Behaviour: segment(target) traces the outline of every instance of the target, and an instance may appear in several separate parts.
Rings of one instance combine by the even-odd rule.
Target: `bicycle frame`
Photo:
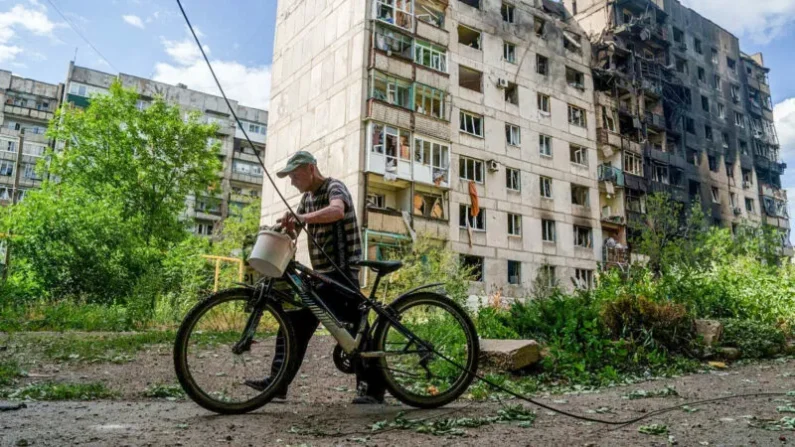
[[[242,339],[237,343],[235,347],[249,346],[259,321],[265,300],[274,298],[278,300],[309,309],[337,341],[345,353],[349,355],[357,354],[367,358],[382,357],[386,354],[382,352],[358,352],[367,330],[367,320],[371,309],[379,316],[386,318],[396,329],[414,343],[427,349],[433,349],[404,326],[379,303],[373,299],[376,291],[379,279],[384,275],[379,274],[369,297],[338,282],[296,261],[292,261],[281,278],[266,278],[257,283],[254,289],[258,291],[256,302]],[[360,301],[361,318],[356,335],[352,336],[348,330],[350,324],[339,321],[324,302],[315,292],[314,288],[305,279],[320,281],[346,297]],[[275,280],[283,280],[288,284],[292,292],[300,298],[300,303],[295,302],[289,294],[272,288]],[[440,285],[439,282],[410,290],[405,295],[416,292],[422,289]]]

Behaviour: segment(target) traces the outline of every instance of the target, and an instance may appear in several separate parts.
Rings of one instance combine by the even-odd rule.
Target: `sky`
[[[0,69],[10,70],[18,75],[52,83],[64,82],[69,61],[76,57],[76,64],[113,73],[121,72],[173,84],[181,82],[193,89],[217,94],[212,78],[186,28],[174,0],[0,0]],[[276,0],[184,0],[183,4],[229,96],[245,105],[268,109]],[[795,83],[791,75],[795,70],[795,0],[757,0],[751,4],[737,0],[680,0],[685,4],[740,37],[742,51],[750,54],[761,51],[769,68],[775,118],[783,160],[790,166],[782,179],[783,186],[788,190],[791,221],[795,223]],[[94,46],[96,51],[80,37],[74,28]]]

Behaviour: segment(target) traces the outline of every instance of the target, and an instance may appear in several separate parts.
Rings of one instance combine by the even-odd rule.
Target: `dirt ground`
[[[414,410],[390,399],[384,406],[350,406],[355,378],[338,372],[331,363],[332,338],[317,335],[310,345],[307,357],[286,403],[272,403],[253,413],[235,416],[217,416],[189,401],[146,398],[142,394],[149,385],[175,383],[170,346],[162,345],[138,353],[131,363],[36,362],[17,386],[39,381],[73,382],[101,382],[119,394],[115,399],[93,401],[27,402],[27,408],[0,413],[0,446],[64,446],[79,445],[102,446],[186,446],[203,445],[240,446],[318,446],[335,445],[404,446],[478,445],[507,446],[662,446],[666,445],[697,446],[775,446],[795,443],[795,430],[775,431],[759,427],[765,421],[794,415],[779,410],[793,407],[795,396],[740,398],[709,404],[691,406],[699,411],[689,412],[678,409],[623,428],[580,421],[526,404],[537,413],[537,420],[527,429],[513,423],[467,428],[464,436],[443,437],[402,429],[373,434],[370,426],[381,420],[392,420],[402,411],[407,418],[483,416],[496,415],[500,402],[462,400],[439,410]],[[791,357],[675,378],[606,389],[596,393],[541,395],[537,400],[570,412],[612,420],[623,420],[672,405],[733,394],[764,392],[786,393],[795,389],[795,361]],[[636,389],[659,390],[667,386],[674,387],[680,396],[630,400],[622,397]],[[654,435],[639,433],[639,425],[666,424],[668,434]],[[319,436],[306,433],[313,430],[329,433],[340,432],[340,436]]]

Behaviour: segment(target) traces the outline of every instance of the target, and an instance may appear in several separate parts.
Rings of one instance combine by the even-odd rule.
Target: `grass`
[[[177,384],[160,384],[156,385],[153,385],[147,388],[144,392],[144,397],[155,398],[163,398],[170,400],[183,399],[186,395],[181,386]]]
[[[92,334],[69,334],[54,338],[49,336],[45,337],[31,336],[36,342],[45,356],[53,360],[64,361],[93,362],[104,362],[123,363],[132,361],[134,354],[152,345],[165,344],[173,344],[175,334],[169,331],[155,331],[130,334],[96,335]]]
[[[108,389],[101,383],[96,382],[94,383],[41,383],[31,384],[19,389],[0,391],[0,397],[15,400],[36,400],[51,401],[74,400],[83,401],[114,397],[115,393]]]
[[[25,373],[21,369],[16,361],[10,360],[0,361],[0,386],[6,386],[11,385],[15,382],[15,378],[24,377]]]

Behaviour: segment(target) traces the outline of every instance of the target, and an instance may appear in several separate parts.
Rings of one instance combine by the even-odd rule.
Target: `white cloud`
[[[759,44],[764,44],[782,35],[789,24],[795,22],[795,0],[761,0],[752,4],[741,2],[737,0],[682,0],[682,4],[689,7],[740,37],[746,37]]]
[[[783,159],[792,162],[791,166],[795,167],[795,97],[784,100],[774,106],[774,113],[775,123],[781,149],[781,155]],[[792,183],[795,187],[795,178]]]
[[[161,41],[167,54],[173,58],[179,65],[190,65],[203,58],[200,51],[192,38],[186,38],[182,40],[176,41],[161,38]],[[204,52],[210,55],[210,49],[207,45],[203,45]]]
[[[43,7],[34,1],[32,3],[35,8],[30,8],[21,4],[14,5],[8,12],[0,12],[0,63],[12,62],[19,54],[23,52],[23,48],[10,43],[17,38],[18,30],[25,30],[35,35],[42,36],[53,36],[52,33],[57,25],[48,18]]]
[[[143,29],[145,28],[144,24],[141,18],[135,15],[123,15],[122,17],[123,21],[130,25],[138,28]]]
[[[22,48],[17,46],[0,45],[0,63],[5,63],[14,60],[18,54],[22,52]]]

